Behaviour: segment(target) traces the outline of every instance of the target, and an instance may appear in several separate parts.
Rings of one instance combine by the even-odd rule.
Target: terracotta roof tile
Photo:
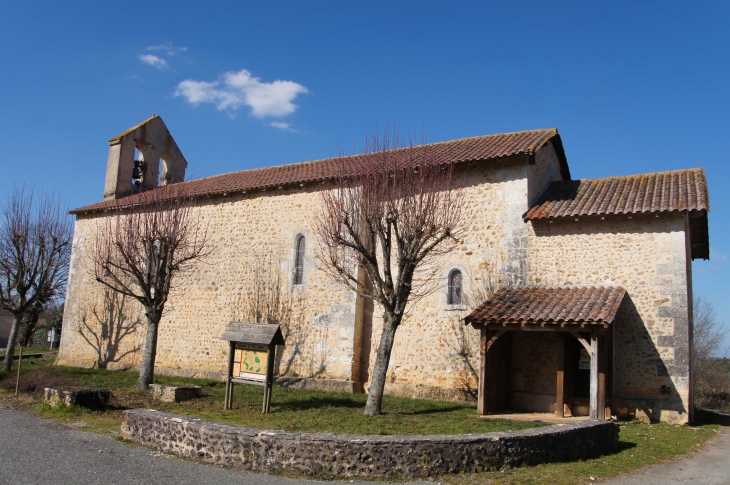
[[[256,189],[323,180],[338,175],[342,160],[352,173],[363,171],[370,165],[373,158],[373,154],[362,154],[340,158],[337,158],[233,172],[185,182],[186,192],[194,196],[221,194],[228,192]],[[423,146],[430,151],[429,158],[435,163],[443,163],[493,159],[523,153],[532,153],[541,147],[551,139],[557,137],[556,145],[562,147],[557,130],[553,128],[483,136],[430,144]],[[113,207],[119,204],[132,205],[140,202],[141,198],[137,194],[123,198],[106,201],[75,209],[70,213],[81,213]],[[166,190],[162,187],[155,190]]]
[[[525,219],[533,219],[610,214],[626,214],[652,212],[710,210],[705,172],[700,168],[609,178],[573,180],[553,182],[526,215]]]
[[[514,286],[500,289],[488,300],[475,309],[464,319],[466,323],[487,324],[516,323],[536,324],[545,323],[577,323],[606,324],[612,323],[626,292],[620,286],[545,287],[529,286]]]

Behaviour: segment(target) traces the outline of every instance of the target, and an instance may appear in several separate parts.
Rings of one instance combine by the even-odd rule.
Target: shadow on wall
[[[82,338],[95,350],[98,357],[94,367],[107,368],[108,364],[119,362],[127,356],[137,352],[141,349],[138,344],[120,353],[120,344],[128,337],[135,334],[142,323],[139,318],[131,321],[125,313],[125,308],[127,304],[125,296],[106,287],[103,291],[103,298],[101,304],[96,303],[91,311],[91,315],[84,313],[81,318],[77,331]]]
[[[448,324],[443,327],[441,339],[447,350],[446,354],[450,360],[449,364],[457,370],[456,386],[461,395],[461,399],[467,401],[476,401],[478,394],[479,370],[479,350],[480,336],[479,332],[463,322],[463,314],[448,319]]]
[[[279,325],[286,344],[277,348],[274,374],[281,376],[298,376],[297,370],[302,373],[301,365],[297,365],[303,358],[312,337],[312,327],[306,323],[308,308],[304,292],[291,290],[287,274],[281,271],[282,264],[286,259],[282,250],[276,247],[258,251],[251,251],[243,266],[237,269],[243,284],[237,299],[233,305],[231,315],[234,321]]]
[[[441,341],[447,350],[451,366],[458,372],[455,384],[461,394],[461,399],[468,401],[476,401],[478,394],[480,359],[480,332],[471,326],[464,323],[463,318],[477,307],[491,298],[496,291],[507,285],[507,275],[498,270],[505,265],[504,259],[500,258],[491,262],[482,262],[472,275],[472,281],[462,296],[466,310],[455,312],[448,319],[448,323],[442,327]],[[446,287],[441,290],[446,293]]]
[[[682,399],[673,382],[668,369],[672,369],[671,363],[664,360],[648,332],[646,326],[628,292],[616,316],[614,332],[614,366],[615,370],[614,385],[613,411],[619,415],[633,415],[641,419],[657,422],[661,419],[668,420],[663,414],[669,412],[684,414],[688,412]]]

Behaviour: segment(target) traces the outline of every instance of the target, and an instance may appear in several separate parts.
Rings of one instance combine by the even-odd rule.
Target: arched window
[[[305,238],[303,235],[299,235],[296,241],[296,247],[295,262],[293,282],[294,285],[301,285],[303,282],[304,265],[305,251]]]
[[[462,305],[462,274],[460,270],[454,269],[449,273],[448,280],[448,290],[447,303],[450,305]]]

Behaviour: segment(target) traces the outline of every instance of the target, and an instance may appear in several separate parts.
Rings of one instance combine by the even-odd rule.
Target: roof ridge
[[[677,173],[683,173],[700,171],[704,172],[703,167],[691,167],[693,168],[678,169],[662,171],[640,173],[625,175],[617,175],[605,177],[590,178],[586,178],[567,180],[555,181],[551,183],[562,182],[572,182],[591,181],[606,180],[630,178],[636,177],[661,175]]]
[[[138,128],[148,123],[154,119],[159,117],[161,121],[161,116],[154,114],[151,117],[125,130],[119,134],[113,137],[109,141],[110,143],[118,140],[124,136],[134,131]],[[164,120],[163,123],[164,125]]]
[[[370,155],[377,152],[364,152],[362,153],[336,156],[296,162],[237,170],[208,176],[199,178],[194,180],[203,180],[216,177],[245,172],[253,172],[259,170],[263,170],[290,167],[297,167],[305,165],[344,159],[352,159]],[[548,135],[551,131],[553,135],[558,134],[557,128],[539,128],[541,129],[526,130],[511,132],[488,134],[430,143],[420,144],[414,144],[412,148],[440,146],[467,141],[484,139],[493,137],[515,135],[520,134],[544,132]],[[389,149],[385,151],[396,151],[411,148],[407,146]],[[530,149],[536,149],[531,146]]]

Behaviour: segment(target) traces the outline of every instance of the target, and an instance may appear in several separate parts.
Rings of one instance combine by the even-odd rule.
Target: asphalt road
[[[78,430],[68,426],[20,412],[0,408],[0,484],[17,485],[93,485],[128,485],[133,484],[156,485],[183,485],[187,484],[224,485],[252,484],[267,485],[320,484],[324,485],[358,483],[383,485],[383,482],[352,482],[314,481],[238,471],[181,460],[138,446],[121,443],[112,438]]]
[[[730,428],[725,427],[720,429],[719,435],[698,452],[678,461],[668,464],[651,467],[636,473],[605,482],[610,485],[666,485],[690,483],[700,485],[730,485]]]

